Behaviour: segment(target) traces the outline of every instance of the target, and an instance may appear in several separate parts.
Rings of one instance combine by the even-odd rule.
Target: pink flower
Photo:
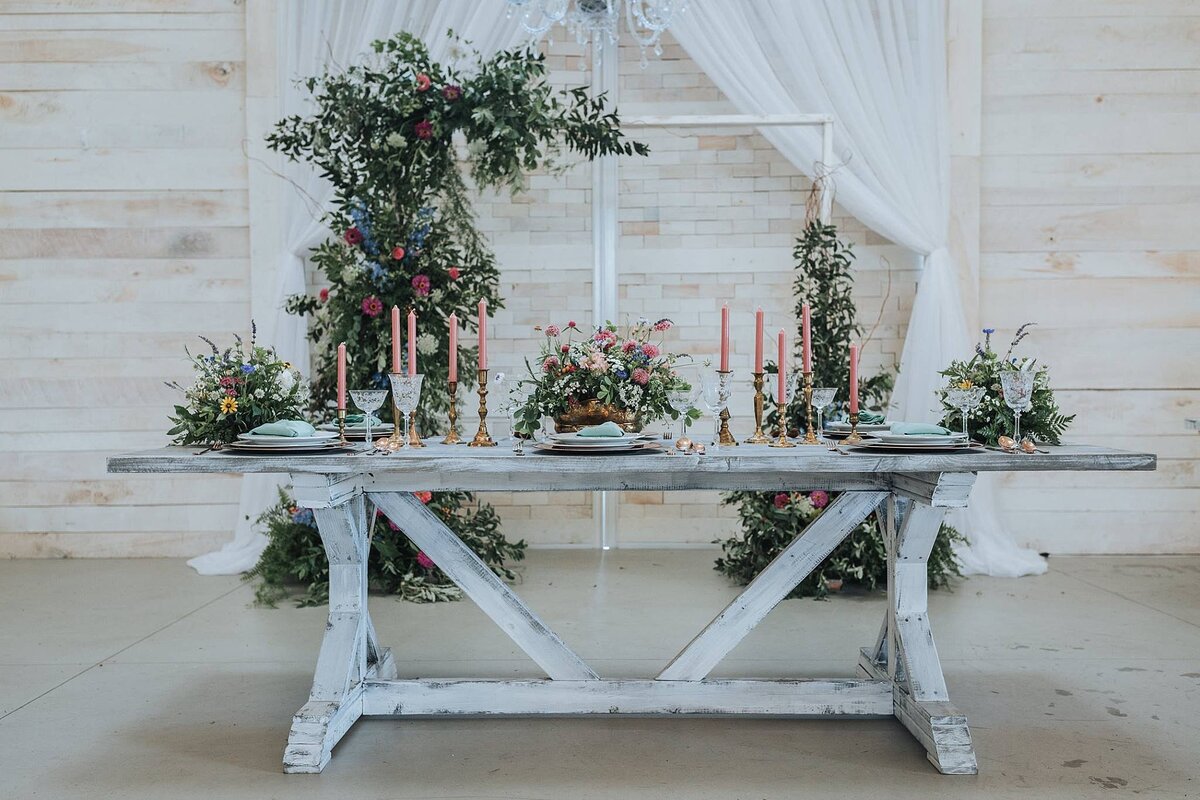
[[[609,364],[602,352],[594,351],[587,356],[580,365],[597,373],[602,373],[607,372]]]
[[[544,372],[548,372],[560,366],[560,360],[555,356],[548,356],[543,362],[542,367]]]
[[[577,326],[575,321],[571,320],[572,321],[568,321],[567,326],[568,329],[575,329]]]
[[[569,345],[563,344],[560,349],[561,353],[565,354],[569,352]]]
[[[343,237],[346,242],[354,247],[363,241],[363,233],[356,227],[352,226],[345,231]]]
[[[561,331],[559,327],[555,325],[548,325],[545,329],[545,335],[549,337],[555,337],[560,335]]]
[[[819,509],[823,508],[829,504],[829,496],[827,492],[823,490],[815,490],[810,493],[809,498],[814,508]]]
[[[428,276],[423,274],[418,274],[413,277],[411,283],[415,293],[419,296],[424,297],[430,295],[431,286],[431,282]]]
[[[458,266],[452,266],[446,271],[451,279],[452,280],[457,280],[460,276],[461,272]]]
[[[400,260],[404,258],[406,253],[405,248],[401,246],[397,246],[391,251],[392,258],[396,260]]]
[[[430,570],[437,568],[435,564],[423,551],[419,551],[416,557],[416,561],[423,569]]]
[[[321,303],[325,303],[328,301],[330,292],[328,287],[324,287],[319,290],[318,296]]]
[[[418,491],[414,492],[414,496],[422,502],[422,503],[427,504],[432,500],[432,493],[429,491]]]
[[[634,383],[641,385],[645,385],[648,381],[650,376],[646,370],[642,368],[635,368],[630,376]]]
[[[650,343],[642,344],[642,353],[649,358],[655,358],[661,353],[658,347]]]
[[[383,305],[380,299],[373,295],[365,297],[362,301],[361,307],[364,314],[370,317],[377,317],[383,310]]]
[[[414,132],[419,139],[426,140],[432,138],[433,132],[433,128],[432,123],[428,120],[422,120],[415,125]]]
[[[668,330],[673,324],[671,320],[666,318],[656,321],[652,327],[653,331],[662,332]]]
[[[637,348],[637,343],[632,340],[627,340],[622,347],[622,350],[626,353],[630,353]]]
[[[442,95],[445,100],[452,102],[460,98],[462,93],[462,90],[460,86],[451,84],[442,88]]]
[[[416,76],[416,87],[418,92],[424,92],[431,88],[432,82],[428,75],[424,73],[418,73]]]
[[[616,334],[608,330],[600,330],[592,337],[595,342],[605,349],[612,346],[617,340]]]
[[[773,502],[776,509],[782,509],[788,505],[791,499],[791,495],[785,492],[780,492],[775,495]]]

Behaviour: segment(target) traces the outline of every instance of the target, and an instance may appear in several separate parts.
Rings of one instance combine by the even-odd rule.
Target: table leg
[[[284,771],[289,773],[320,772],[329,761],[333,747],[362,714],[363,680],[395,678],[396,670],[389,651],[379,646],[367,606],[367,560],[369,549],[364,498],[359,495],[337,505],[313,509],[329,562],[330,574],[329,613],[308,702],[295,714],[284,755]]]
[[[978,769],[966,717],[951,704],[928,618],[927,593],[927,562],[946,510],[915,500],[909,505],[901,525],[897,529],[897,499],[893,496],[888,502],[885,535],[888,563],[888,608],[883,630],[875,647],[861,650],[859,672],[866,677],[892,681],[895,717],[926,747],[928,759],[940,772],[948,774],[976,774]]]

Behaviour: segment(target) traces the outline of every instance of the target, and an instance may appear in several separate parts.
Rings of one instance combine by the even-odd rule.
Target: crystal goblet
[[[668,391],[667,396],[668,404],[679,414],[680,430],[680,437],[675,442],[686,437],[686,428],[689,414],[696,405],[701,389],[693,383],[676,384],[676,387]]]
[[[946,391],[946,402],[958,410],[962,416],[963,434],[969,437],[968,422],[969,414],[980,405],[985,394],[985,389],[980,386],[970,386],[966,387],[952,387]]]
[[[1020,428],[1020,417],[1022,412],[1029,410],[1032,406],[1032,396],[1034,384],[1034,375],[1032,371],[1020,370],[1005,370],[1000,375],[1004,401],[1014,414],[1014,431],[1013,438],[1019,445],[1021,441]]]
[[[821,436],[823,431],[823,409],[833,402],[837,395],[838,389],[836,388],[823,387],[813,389],[812,403],[817,412],[816,435]]]
[[[727,406],[731,393],[731,372],[712,371],[703,373],[701,381],[701,397],[705,406],[714,417],[714,436],[711,449],[716,450],[720,448],[720,435],[721,423],[720,414]]]
[[[412,375],[393,373],[389,375],[392,385],[393,396],[402,418],[396,421],[397,430],[401,436],[397,437],[403,442],[403,435],[407,421],[418,405],[423,381],[423,374]]]
[[[388,395],[388,389],[353,389],[349,393],[355,406],[364,413],[364,422],[366,430],[365,443],[363,449],[369,451],[375,448],[371,434],[371,429],[374,412],[380,408]]]

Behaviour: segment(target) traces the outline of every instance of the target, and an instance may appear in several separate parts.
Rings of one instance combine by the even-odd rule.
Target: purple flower
[[[428,120],[422,120],[415,125],[414,131],[418,139],[427,140],[433,137],[433,128],[432,123]]]
[[[982,331],[985,335],[990,335],[994,333],[995,329],[989,328],[982,329]]]
[[[814,508],[819,509],[823,508],[829,504],[829,494],[823,490],[815,490],[810,493],[809,498]]]
[[[430,279],[427,275],[419,274],[413,277],[411,283],[415,293],[419,296],[424,297],[430,295],[431,285]]]

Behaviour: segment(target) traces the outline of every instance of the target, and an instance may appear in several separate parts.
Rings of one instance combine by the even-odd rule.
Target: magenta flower
[[[601,345],[601,347],[606,349],[614,344],[617,340],[616,334],[608,330],[599,330],[593,337],[593,341]]]
[[[788,505],[791,499],[791,495],[785,492],[780,492],[775,495],[773,502],[776,509],[783,509]]]
[[[452,102],[460,98],[462,93],[462,90],[460,86],[451,84],[442,88],[442,95],[445,100]]]
[[[662,332],[668,330],[673,324],[671,320],[666,318],[656,321],[652,327],[653,331]]]
[[[637,343],[632,340],[627,340],[622,347],[622,350],[626,353],[632,353],[637,347]]]
[[[430,278],[424,274],[419,274],[412,277],[411,284],[415,293],[419,296],[424,297],[430,295],[431,285]]]
[[[560,360],[555,356],[548,356],[543,362],[542,367],[544,372],[548,372],[560,366]]]
[[[815,490],[810,493],[809,498],[814,508],[819,509],[823,508],[829,504],[829,496],[827,492],[823,490]]]
[[[641,385],[645,385],[649,380],[650,375],[644,368],[635,368],[630,376],[634,383]]]
[[[433,128],[432,123],[428,120],[422,120],[415,125],[414,130],[415,134],[419,139],[426,140],[432,138],[433,132]]]
[[[383,305],[381,301],[377,296],[366,296],[362,301],[361,307],[364,314],[370,317],[377,317],[383,310]]]
[[[416,87],[418,92],[424,92],[431,88],[432,82],[429,76],[424,73],[418,73],[416,76]]]
[[[661,354],[658,347],[649,343],[647,343],[642,346],[642,353],[648,358],[654,358]]]
[[[560,350],[563,354],[567,354],[570,350],[569,345],[563,344],[560,349]]]
[[[318,296],[321,303],[324,303],[328,301],[330,292],[328,287],[324,287],[319,290]]]
[[[423,569],[430,570],[437,568],[435,564],[423,551],[419,551],[416,557],[416,561]]]
[[[451,280],[457,280],[461,273],[459,267],[455,266],[451,266],[447,271],[448,274]]]
[[[559,327],[555,325],[548,325],[545,329],[545,335],[548,337],[555,337],[560,335],[561,331]]]
[[[345,231],[343,237],[346,242],[354,247],[363,241],[363,233],[356,227],[352,226]]]

